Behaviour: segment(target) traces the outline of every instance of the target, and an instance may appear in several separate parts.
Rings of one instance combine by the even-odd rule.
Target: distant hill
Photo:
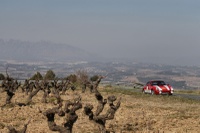
[[[55,43],[45,41],[35,42],[22,41],[18,40],[10,40],[6,41],[2,39],[0,39],[0,60],[10,60],[29,61],[57,61],[61,62],[70,61],[92,61],[101,60],[101,58],[100,57],[96,55],[85,51],[85,50],[69,45],[65,44]]]

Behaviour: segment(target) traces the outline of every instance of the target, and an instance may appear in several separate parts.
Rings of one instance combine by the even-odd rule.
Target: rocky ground
[[[121,106],[117,111],[114,119],[106,122],[106,128],[112,132],[121,133],[153,133],[157,132],[172,133],[182,133],[186,132],[191,133],[196,133],[200,132],[200,104],[198,101],[194,101],[180,98],[172,96],[153,96],[127,91],[117,90],[113,88],[105,88],[100,87],[99,90],[102,94],[105,99],[110,95],[114,95],[118,98],[122,97]],[[0,132],[4,133],[8,132],[7,126],[11,125],[17,129],[23,128],[23,125],[30,120],[30,122],[27,129],[27,133],[54,133],[49,130],[47,123],[47,118],[38,110],[39,108],[43,111],[56,106],[53,103],[53,98],[49,98],[48,101],[50,103],[41,103],[41,99],[43,94],[44,93],[40,92],[33,98],[33,104],[28,106],[24,106],[20,107],[12,104],[1,108],[0,113]],[[98,129],[95,124],[90,121],[87,116],[83,113],[83,108],[77,111],[78,119],[73,128],[73,133],[98,133]],[[61,96],[64,100],[68,100],[72,99],[78,95],[81,95],[83,107],[88,103],[90,103],[96,107],[97,103],[93,93],[90,93],[87,89],[86,93],[83,93],[79,90],[71,91],[70,89],[66,94]],[[22,102],[26,99],[26,95],[19,90],[12,99],[12,103],[18,102]],[[6,92],[0,92],[0,107],[5,103],[6,96]],[[56,116],[56,123],[61,126],[64,118]],[[105,113],[109,106],[105,106],[104,110],[101,114]]]

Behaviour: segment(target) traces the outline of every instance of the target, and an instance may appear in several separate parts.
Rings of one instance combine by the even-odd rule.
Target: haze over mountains
[[[110,51],[110,55],[109,57],[106,53],[102,52],[101,55],[97,52],[98,48],[95,49],[97,50],[91,50],[93,49],[89,47],[85,47],[85,49],[63,43],[57,43],[45,41],[39,41],[35,42],[27,41],[16,40],[12,39],[8,40],[0,39],[0,60],[9,61],[7,60],[12,60],[26,62],[35,62],[39,61],[46,62],[70,62],[85,61],[89,62],[93,61],[98,62],[103,62],[114,61],[125,62],[127,61],[145,63],[157,64],[170,65],[178,65],[199,66],[200,64],[198,61],[199,57],[195,56],[187,55],[188,52],[184,52],[185,54],[184,56],[180,54],[179,56],[176,56],[170,53],[169,56],[165,56],[165,55],[168,50],[165,49],[158,51],[153,52],[147,56],[145,55],[148,53],[141,53],[136,56],[134,52],[133,51],[132,56],[125,57],[123,52],[113,52],[113,51],[114,50],[104,46],[105,50]],[[112,56],[117,54],[117,55],[114,59],[114,56]],[[158,53],[160,53],[160,56],[157,56]],[[148,48],[147,48],[143,50],[148,50]],[[170,51],[172,51],[177,49],[173,49]],[[194,52],[195,55],[198,52]]]
[[[8,60],[27,61],[52,61],[56,62],[75,61],[90,61],[101,60],[102,58],[95,54],[73,46],[65,44],[55,43],[44,41],[36,42],[32,42],[16,40],[11,40],[5,41],[7,40],[0,39],[0,60]]]

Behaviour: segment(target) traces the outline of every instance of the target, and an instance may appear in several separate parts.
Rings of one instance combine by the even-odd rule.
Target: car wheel
[[[141,93],[146,94],[144,90],[141,91],[143,92]]]
[[[154,90],[151,90],[151,95],[154,95],[155,94]]]

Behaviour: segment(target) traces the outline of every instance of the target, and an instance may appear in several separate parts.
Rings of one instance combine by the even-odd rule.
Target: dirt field
[[[120,133],[174,133],[196,133],[200,132],[200,103],[197,101],[188,100],[171,96],[153,96],[142,94],[126,91],[117,90],[112,88],[108,88],[104,89],[102,87],[98,89],[106,99],[110,95],[114,94],[117,98],[121,97],[122,99],[120,108],[117,111],[113,120],[107,121],[106,128],[113,132]],[[49,108],[55,107],[50,98],[48,104],[41,103],[42,93],[43,92],[39,92],[33,99],[33,104],[29,106],[25,106],[21,107],[17,106],[8,106],[1,108],[0,113],[0,132],[3,133],[9,132],[6,126],[12,125],[17,129],[21,129],[26,122],[30,119],[30,123],[27,129],[27,133],[53,133],[49,129],[47,123],[47,118],[41,113],[39,113],[38,108],[44,111]],[[74,133],[98,133],[98,128],[88,118],[83,112],[83,108],[77,111],[78,116],[79,116],[77,121],[74,125],[73,130]],[[83,106],[88,103],[93,104],[96,108],[97,102],[93,93],[88,92],[88,89],[85,94],[78,90],[74,91],[69,90],[66,95],[62,95],[63,100],[72,99],[77,95],[75,94],[80,94],[82,98],[82,102]],[[12,100],[12,103],[19,102],[23,102],[26,98],[25,94],[18,91]],[[6,92],[0,92],[0,107],[5,103],[6,96]],[[57,124],[61,125],[64,118],[56,116],[56,120]],[[103,113],[107,110],[107,106],[106,106]]]

